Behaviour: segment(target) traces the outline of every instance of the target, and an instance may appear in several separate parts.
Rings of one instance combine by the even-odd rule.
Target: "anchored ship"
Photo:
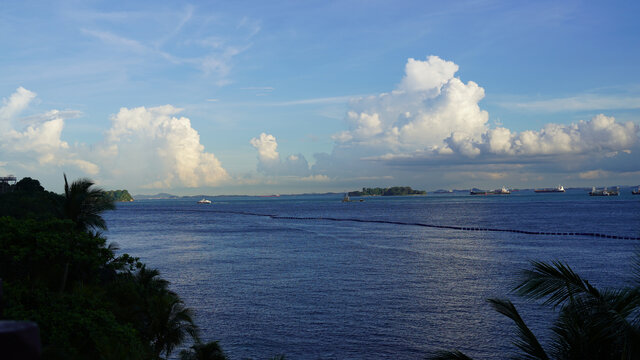
[[[535,189],[534,192],[537,193],[552,193],[565,192],[564,186],[560,185],[555,188],[551,188]]]
[[[507,195],[511,193],[509,189],[507,189],[504,187],[500,188],[502,189],[490,190],[492,191],[482,190],[476,190],[472,189],[470,192],[470,195]]]
[[[617,187],[613,190],[609,190],[605,187],[602,189],[597,189],[593,186],[592,189],[589,193],[590,196],[618,196],[619,194],[619,188]]]

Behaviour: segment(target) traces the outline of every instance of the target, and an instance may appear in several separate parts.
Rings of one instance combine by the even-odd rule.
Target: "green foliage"
[[[31,178],[30,177],[26,177],[17,182],[15,188],[16,191],[33,192],[43,192],[44,190],[45,189],[41,186],[39,181]]]
[[[68,220],[52,219],[46,221],[26,220],[4,217],[0,221],[0,276],[5,284],[5,316],[9,318],[36,321],[40,327],[45,359],[97,359],[144,358],[145,346],[134,327],[125,321],[118,321],[109,306],[110,297],[106,290],[108,275],[117,276],[118,271],[128,271],[137,261],[129,256],[115,257],[104,238],[77,229],[74,223]],[[59,291],[65,272],[69,274],[67,291]]]
[[[51,290],[59,288],[64,271],[65,264],[70,264],[70,281],[83,283],[93,281],[97,278],[101,271],[107,269],[114,256],[112,252],[105,247],[106,239],[78,230],[71,221],[56,219],[37,221],[32,219],[20,220],[4,216],[0,221],[0,226],[3,230],[0,234],[0,276],[6,280],[27,281],[34,285],[42,286]]]
[[[399,187],[381,188],[377,187],[375,188],[363,188],[362,191],[355,191],[347,193],[350,196],[390,196],[413,195],[425,195],[427,191],[419,190],[414,190],[410,187]]]
[[[167,357],[172,353],[176,346],[181,344],[189,337],[198,339],[196,327],[192,319],[191,311],[185,307],[178,295],[168,289],[168,282],[160,277],[157,270],[149,270],[143,265],[135,272],[121,273],[118,279],[109,286],[115,302],[114,311],[120,319],[128,319],[140,332],[141,338],[150,345],[153,359],[159,359],[163,355]]]
[[[118,321],[106,306],[108,300],[99,287],[80,288],[71,293],[53,293],[41,287],[30,287],[25,283],[8,283],[6,291],[8,302],[5,316],[14,319],[26,319],[37,322],[39,327],[43,346],[43,359],[148,359],[149,349],[141,340],[136,329],[125,322]]]
[[[113,201],[118,202],[127,202],[135,200],[133,198],[127,190],[112,190],[110,191],[105,191],[105,196]]]
[[[39,190],[37,180],[25,181],[23,190],[0,195],[0,211],[4,211],[0,220],[0,278],[4,283],[5,318],[35,321],[39,325],[43,348],[43,359],[167,359],[175,348],[191,338],[199,345],[197,331],[191,314],[177,294],[169,290],[167,281],[159,277],[158,270],[149,270],[136,258],[126,254],[115,256],[116,246],[107,243],[105,238],[91,229],[106,228],[100,212],[113,207],[113,202],[104,196],[103,190],[93,188],[93,183],[85,178],[68,185],[65,175],[65,197]],[[20,211],[22,205],[30,211]]]
[[[0,217],[5,216],[10,216],[16,218],[20,218],[45,219],[55,217],[62,217],[61,208],[64,197],[54,193],[46,191],[28,191],[16,190],[16,191],[0,194]]]

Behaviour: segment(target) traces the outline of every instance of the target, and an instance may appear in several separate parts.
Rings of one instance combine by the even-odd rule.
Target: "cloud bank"
[[[182,110],[169,105],[150,108],[140,107],[131,109],[123,108],[111,118],[111,127],[106,133],[103,141],[95,145],[75,144],[71,145],[62,139],[65,119],[78,116],[78,112],[53,110],[40,114],[17,118],[36,97],[35,93],[20,87],[0,106],[0,163],[4,172],[25,173],[31,176],[60,176],[63,171],[76,173],[80,176],[90,176],[106,185],[126,186],[132,189],[148,188],[165,189],[177,187],[219,186],[229,179],[229,175],[214,154],[205,151],[198,133],[192,126],[189,118],[177,116]],[[27,124],[19,128],[18,123]]]
[[[471,157],[484,153],[507,155],[549,155],[595,153],[622,151],[628,151],[636,145],[638,140],[638,126],[631,122],[617,123],[614,118],[600,114],[587,121],[580,121],[569,125],[549,124],[539,131],[524,131],[520,133],[513,133],[508,129],[501,127],[491,129],[484,133],[479,141],[454,133],[446,139],[443,151],[449,151],[458,152]]]
[[[593,179],[594,174],[611,177],[615,172],[592,168],[607,162],[615,163],[612,159],[638,150],[638,125],[632,122],[618,122],[612,117],[600,114],[589,119],[567,124],[547,124],[541,129],[516,132],[504,127],[490,127],[488,112],[481,109],[480,104],[485,95],[484,89],[472,81],[464,82],[456,76],[459,66],[436,56],[429,56],[424,60],[408,59],[403,77],[395,89],[387,93],[352,99],[345,117],[347,129],[333,135],[334,145],[332,152],[317,154],[310,173],[327,175],[334,179],[371,177],[378,180],[382,174],[397,179],[410,179],[418,183],[451,181],[442,179],[478,179],[529,182],[534,178],[541,181],[544,174],[553,173],[555,178],[560,174],[577,179]],[[264,168],[270,160],[259,154],[259,168]],[[635,170],[640,170],[640,163],[636,160],[631,163]]]

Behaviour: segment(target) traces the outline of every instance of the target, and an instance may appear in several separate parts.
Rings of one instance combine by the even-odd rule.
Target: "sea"
[[[510,195],[472,196],[462,193],[419,196],[363,197],[364,201],[342,202],[343,194],[305,195],[270,197],[230,196],[209,197],[211,205],[196,204],[197,199],[145,200],[117,204],[116,210],[105,213],[108,241],[118,243],[121,253],[127,253],[156,268],[193,311],[204,341],[217,340],[230,359],[266,359],[283,354],[288,359],[421,359],[439,350],[459,350],[476,359],[503,359],[517,352],[513,343],[517,330],[510,320],[494,311],[486,300],[490,298],[510,299],[541,342],[548,345],[556,312],[512,293],[524,270],[531,268],[531,261],[562,261],[598,288],[628,286],[633,275],[633,258],[640,244],[640,197],[624,192],[618,197],[590,197],[585,190],[570,190],[565,193],[514,192]]]

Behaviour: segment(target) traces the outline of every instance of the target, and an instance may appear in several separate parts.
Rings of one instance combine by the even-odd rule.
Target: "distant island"
[[[140,195],[142,194],[135,195],[135,199],[142,200],[152,200],[163,199],[161,200],[170,199],[178,199],[181,197],[176,195],[165,193],[157,193],[159,194],[151,195]]]
[[[425,195],[428,193],[423,190],[414,190],[410,187],[401,187],[379,188],[380,187],[372,188],[363,188],[362,191],[353,191],[348,193],[349,196],[391,196],[414,195]]]
[[[129,193],[127,190],[112,190],[110,191],[106,191],[104,192],[106,197],[114,201],[119,202],[129,202],[134,201],[134,199]]]

